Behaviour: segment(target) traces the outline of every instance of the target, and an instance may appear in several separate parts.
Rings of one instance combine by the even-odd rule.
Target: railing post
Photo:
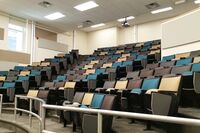
[[[98,113],[98,133],[102,133],[102,117],[103,117],[101,113]]]
[[[14,118],[15,122],[17,118],[17,98],[18,100],[17,96],[15,96],[14,107]]]
[[[42,120],[42,130],[45,130],[45,123],[46,111],[45,107],[41,106],[41,112],[42,116],[41,114]],[[44,105],[43,103],[42,105]]]
[[[29,112],[29,126],[32,127],[32,116]],[[29,107],[29,111],[32,112],[32,99],[30,99]]]
[[[3,100],[3,96],[4,95],[0,94],[0,118],[2,115],[2,108]]]

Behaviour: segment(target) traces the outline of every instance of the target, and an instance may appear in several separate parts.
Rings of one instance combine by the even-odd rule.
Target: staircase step
[[[0,133],[17,133],[15,131],[1,127],[0,128]]]

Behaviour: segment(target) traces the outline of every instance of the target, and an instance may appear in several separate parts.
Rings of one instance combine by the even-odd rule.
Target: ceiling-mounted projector
[[[125,20],[122,24],[123,27],[130,27],[129,23],[128,22],[126,17]]]

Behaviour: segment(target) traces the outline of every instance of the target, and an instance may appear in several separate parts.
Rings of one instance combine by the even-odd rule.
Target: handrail
[[[2,110],[3,98],[3,94],[0,94],[0,117],[2,114]]]
[[[17,119],[17,111],[21,111],[25,113],[28,113],[29,115],[29,124],[31,128],[32,124],[32,116],[35,116],[39,121],[39,131],[42,132],[42,130],[46,127],[42,127],[46,124],[44,124],[45,122],[43,121],[46,121],[42,118],[45,118],[41,116],[46,114],[44,113],[46,112],[41,112],[43,111],[42,109],[42,105],[46,104],[45,103],[45,101],[39,98],[35,97],[27,96],[19,95],[15,95],[15,100],[14,113],[15,122]],[[29,105],[29,110],[22,109],[17,107],[18,103],[18,99],[23,99],[28,100],[28,99],[30,100]],[[39,103],[40,108],[39,109],[39,114],[37,114],[33,112],[32,111],[33,101],[38,101]]]
[[[118,111],[105,110],[97,109],[79,108],[75,107],[61,106],[54,105],[42,104],[43,110],[48,109],[64,110],[78,112],[82,112],[96,114],[98,115],[98,133],[102,133],[102,115],[120,116],[123,117],[139,119],[144,120],[156,121],[170,123],[185,125],[198,126],[200,126],[200,120],[196,119],[184,118],[180,118],[169,116],[154,115],[150,114],[134,113]],[[43,124],[45,124],[44,122]]]

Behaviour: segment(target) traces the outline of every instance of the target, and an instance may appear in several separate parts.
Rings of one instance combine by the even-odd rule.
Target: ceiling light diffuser
[[[194,3],[196,4],[200,4],[200,0],[195,0]]]
[[[133,16],[126,17],[127,20],[131,20],[135,18],[134,16]],[[119,22],[121,22],[125,21],[125,18],[122,18],[118,19]]]
[[[160,9],[152,11],[150,12],[153,14],[155,14],[163,12],[169,11],[173,9],[172,7],[168,7]]]
[[[84,11],[100,6],[98,4],[93,1],[88,1],[90,2],[83,3],[74,7],[76,9],[80,11]]]
[[[55,13],[50,14],[44,17],[47,19],[52,20],[54,20],[59,19],[65,17],[65,15],[59,12],[55,12]]]
[[[100,23],[100,24],[93,25],[90,27],[95,28],[100,27],[106,25],[104,23]]]

